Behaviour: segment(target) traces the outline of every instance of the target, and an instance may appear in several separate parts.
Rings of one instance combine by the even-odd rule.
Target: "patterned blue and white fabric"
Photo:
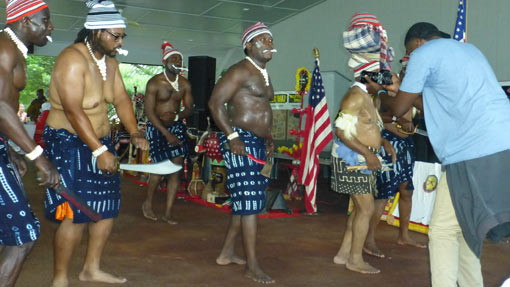
[[[247,215],[260,213],[265,208],[266,196],[265,190],[270,180],[259,173],[264,166],[257,163],[245,156],[239,156],[234,154],[224,146],[228,146],[227,139],[224,133],[219,133],[220,148],[227,168],[227,187],[230,193],[232,204],[232,214],[239,215]],[[254,133],[234,126],[233,130],[239,134],[239,138],[244,144],[247,152],[259,159],[266,160],[266,147],[265,140],[256,136]]]
[[[387,199],[395,195],[400,185],[405,182],[408,182],[407,189],[410,190],[414,190],[413,181],[412,182],[415,159],[415,152],[414,143],[411,136],[404,139],[397,136],[385,129],[382,133],[382,138],[387,139],[392,145],[396,151],[397,159],[396,163],[393,165],[393,169],[389,171],[379,172],[377,178],[377,188],[378,192],[375,198],[378,199]],[[384,162],[390,164],[392,161],[391,155],[387,155],[385,150],[382,148],[380,153]]]
[[[186,155],[188,152],[188,147],[186,133],[186,126],[182,121],[178,121],[172,125],[166,128],[170,133],[174,135],[181,141],[181,145],[172,145],[167,141],[165,137],[158,129],[154,127],[150,121],[147,121],[146,130],[146,137],[150,144],[149,149],[150,156],[153,162],[156,163],[177,157]]]
[[[8,144],[6,140],[0,138],[0,230],[0,245],[10,245],[8,246],[21,245],[34,241],[38,238],[40,230],[40,223],[32,211],[24,190],[23,184],[18,173],[17,169],[14,164],[10,161],[8,153]]]
[[[86,203],[94,210],[102,215],[103,219],[118,217],[121,199],[120,188],[120,177],[118,173],[112,176],[108,176],[98,169],[97,170],[96,159],[92,155],[92,151],[78,136],[64,129],[56,129],[46,126],[44,131],[45,151],[48,158],[57,168],[60,173],[62,184],[68,189],[73,191]],[[66,201],[52,189],[46,189],[45,210],[47,218],[51,220],[56,220],[55,217],[56,208]],[[92,220],[69,202],[74,214],[73,223],[82,223],[89,222]],[[108,136],[100,139],[101,143],[108,147],[109,152],[116,154],[111,138]]]
[[[375,29],[367,25],[368,26],[356,27],[351,30],[343,32],[343,36],[344,46],[350,54],[351,53],[361,54],[368,53],[377,53],[380,51],[381,39],[380,33]]]

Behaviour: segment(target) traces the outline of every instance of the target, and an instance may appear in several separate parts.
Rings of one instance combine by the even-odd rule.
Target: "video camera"
[[[387,70],[382,70],[379,72],[362,71],[361,74],[360,82],[366,84],[364,83],[367,83],[365,76],[367,76],[373,81],[380,85],[391,85],[392,83],[392,76],[391,71]]]

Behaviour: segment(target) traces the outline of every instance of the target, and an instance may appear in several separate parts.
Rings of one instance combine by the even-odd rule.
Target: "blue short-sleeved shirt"
[[[498,82],[488,62],[481,52],[473,45],[449,39],[434,39],[426,43],[411,53],[404,80],[399,89],[409,93],[422,93],[425,117],[429,137],[435,152],[444,165],[481,157],[505,150],[510,149],[510,102]]]

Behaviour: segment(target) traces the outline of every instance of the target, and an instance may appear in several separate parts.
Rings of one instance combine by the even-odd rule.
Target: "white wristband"
[[[238,133],[236,132],[234,132],[230,134],[227,136],[227,138],[229,141],[239,137]]]
[[[393,116],[392,118],[392,122],[394,125],[397,121],[399,119],[395,116]]]
[[[25,155],[28,159],[32,161],[38,158],[43,152],[43,148],[39,145],[38,145],[29,153],[25,154]]]
[[[109,150],[108,149],[105,145],[103,145],[101,146],[92,152],[92,155],[96,158],[98,157],[105,152]]]
[[[176,115],[174,119],[175,123],[177,120],[178,122],[179,116],[176,112]]]

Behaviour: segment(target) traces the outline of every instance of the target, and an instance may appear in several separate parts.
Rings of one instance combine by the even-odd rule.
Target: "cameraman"
[[[507,192],[510,181],[510,132],[507,125],[510,121],[510,104],[485,57],[475,46],[444,38],[448,35],[440,31],[432,23],[415,23],[408,31],[405,38],[405,46],[410,58],[405,77],[402,82],[394,75],[393,84],[385,87],[388,91],[397,93],[394,98],[384,94],[380,97],[388,102],[395,116],[401,116],[410,108],[415,100],[423,93],[423,103],[428,134],[434,150],[446,169],[438,185],[435,205],[430,224],[429,242],[432,282],[433,286],[477,286],[483,286],[480,259],[483,241],[489,232],[497,233],[504,224],[508,225],[510,221],[510,197]]]

